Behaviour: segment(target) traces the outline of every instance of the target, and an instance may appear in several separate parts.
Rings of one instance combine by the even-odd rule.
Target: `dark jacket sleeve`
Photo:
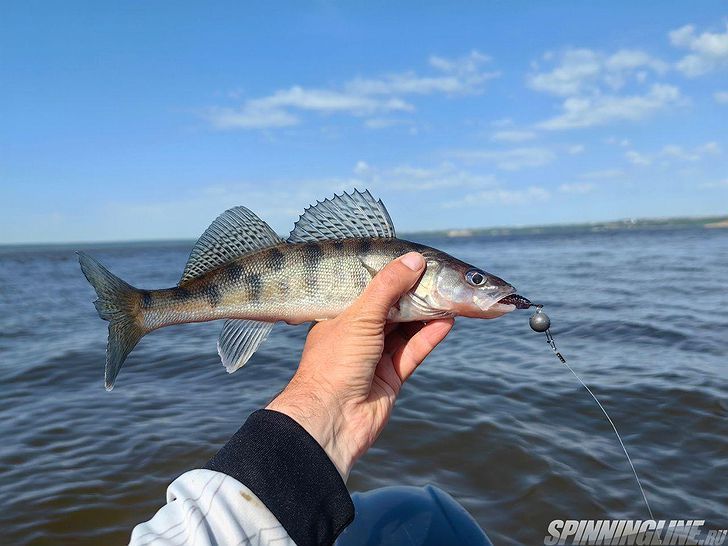
[[[354,506],[345,484],[336,468],[323,449],[311,435],[293,419],[282,413],[270,410],[260,410],[253,413],[220,451],[206,464],[204,468],[229,475],[245,485],[258,497],[275,516],[298,546],[321,545],[332,544],[345,527],[354,519]]]

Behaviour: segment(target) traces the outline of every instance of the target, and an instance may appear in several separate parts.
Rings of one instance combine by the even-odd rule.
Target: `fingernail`
[[[414,252],[410,252],[401,257],[401,262],[409,268],[414,271],[418,271],[424,267],[424,260],[421,254]]]

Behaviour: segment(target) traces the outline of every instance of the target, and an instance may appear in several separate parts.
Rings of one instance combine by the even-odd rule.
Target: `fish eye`
[[[485,273],[481,271],[476,269],[472,269],[467,272],[465,277],[468,283],[474,286],[482,286],[486,281],[486,277]]]

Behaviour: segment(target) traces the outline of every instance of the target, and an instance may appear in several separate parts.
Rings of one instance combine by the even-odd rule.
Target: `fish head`
[[[486,319],[499,317],[516,309],[516,305],[499,301],[516,293],[516,289],[506,281],[484,270],[456,259],[448,255],[427,256],[427,268],[418,286],[414,292],[415,297],[421,298],[429,308],[447,312],[451,315]]]

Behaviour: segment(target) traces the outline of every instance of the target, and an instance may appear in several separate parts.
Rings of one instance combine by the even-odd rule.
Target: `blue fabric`
[[[335,546],[440,546],[449,545],[492,546],[491,541],[466,510],[449,495],[431,484],[424,487],[400,486],[391,486],[353,495],[356,514],[354,521],[341,535],[337,541]]]

